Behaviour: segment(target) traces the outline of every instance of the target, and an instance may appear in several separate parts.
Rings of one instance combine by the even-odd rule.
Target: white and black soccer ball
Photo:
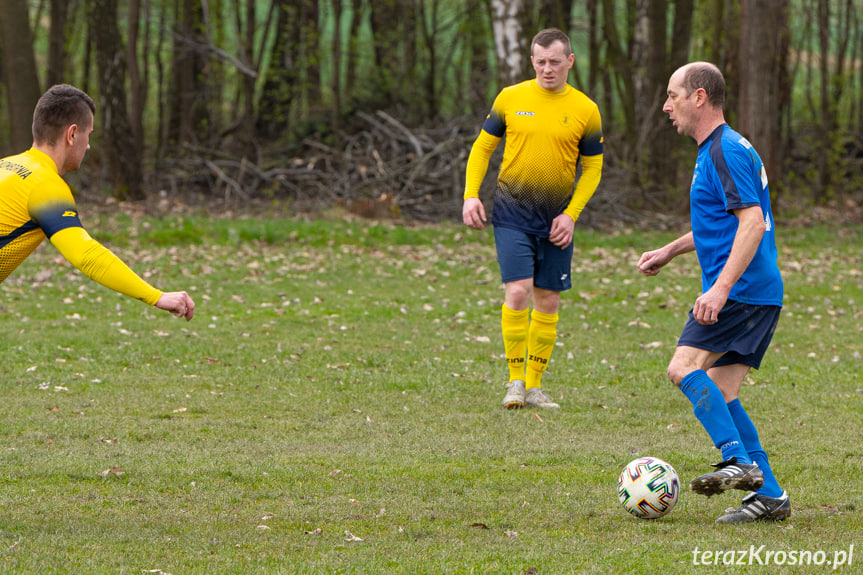
[[[630,462],[621,472],[618,479],[618,494],[620,502],[627,511],[638,518],[647,519],[653,519],[664,516],[671,512],[678,500],[680,491],[679,478],[674,468],[668,463],[661,459],[653,457],[641,457]]]

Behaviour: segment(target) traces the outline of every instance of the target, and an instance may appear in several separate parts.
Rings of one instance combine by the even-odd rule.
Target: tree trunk
[[[343,12],[342,7],[342,0],[332,0],[333,15],[334,21],[334,31],[332,39],[331,55],[332,61],[332,72],[331,87],[333,95],[332,125],[334,148],[340,155],[342,144],[341,140],[342,134],[342,95],[341,74],[342,62],[341,21]]]
[[[606,46],[606,59],[608,64],[605,68],[604,81],[607,101],[603,111],[604,116],[610,118],[613,102],[611,87],[616,87],[624,119],[624,127],[622,137],[617,139],[626,146],[621,150],[625,160],[632,160],[638,148],[636,129],[636,98],[635,75],[633,62],[626,50],[626,41],[622,39],[617,27],[614,0],[600,0],[602,16],[602,32],[605,36]]]
[[[208,119],[208,94],[204,77],[204,70],[207,63],[207,57],[200,47],[204,44],[201,2],[194,0],[176,0],[176,27],[174,38],[171,88],[167,97],[170,110],[167,132],[168,141],[173,145],[179,145],[209,141],[209,132],[212,127]]]
[[[297,8],[291,0],[278,0],[276,31],[270,61],[258,106],[257,135],[271,142],[281,137],[290,125],[291,109],[299,79],[299,46],[298,42],[300,30]]]
[[[740,55],[740,83],[737,128],[756,148],[764,163],[769,177],[779,178],[781,162],[781,124],[784,111],[789,102],[790,94],[786,87],[788,53],[787,34],[788,0],[744,0],[742,4]]]
[[[508,86],[529,78],[524,73],[525,67],[529,64],[530,46],[525,46],[523,29],[524,15],[524,9],[522,0],[491,0],[493,29],[496,53],[498,61],[498,78],[502,86]]]
[[[412,42],[415,33],[412,29],[408,35],[404,33],[407,28],[407,18],[402,5],[405,0],[375,0],[370,3],[370,20],[372,34],[375,39],[374,52],[375,69],[379,71],[380,91],[370,103],[381,108],[392,108],[408,98],[404,91],[408,84],[408,71],[405,66],[408,50],[408,44]]]
[[[128,31],[128,41],[126,47],[126,60],[128,68],[130,99],[130,106],[129,115],[131,134],[137,149],[143,150],[143,110],[146,85],[142,82],[138,60],[138,52],[137,48],[139,33],[141,0],[130,0],[129,4]]]
[[[598,19],[598,0],[587,0],[588,24],[588,56],[589,62],[588,73],[587,90],[588,94],[595,94],[598,87],[599,73],[599,63],[600,49]]]
[[[365,9],[365,3],[360,0],[353,0],[352,15],[348,35],[347,66],[344,90],[346,95],[352,95],[356,85],[357,73],[361,57],[359,45],[359,37]]]
[[[831,185],[830,157],[831,149],[830,139],[835,120],[830,102],[830,76],[829,61],[827,57],[821,57],[819,61],[820,83],[820,120],[819,131],[821,143],[817,148],[817,167],[818,173],[817,186],[814,192],[814,199],[816,203],[823,203],[828,196]],[[817,9],[817,18],[819,45],[821,55],[829,54],[830,34],[830,0],[818,0]]]
[[[255,96],[256,76],[250,73],[241,73],[240,80],[241,99],[243,105],[239,122],[239,143],[238,150],[240,155],[257,163],[254,141]],[[256,23],[256,6],[254,1],[247,1],[245,5],[245,12],[241,13],[239,5],[235,3],[235,22],[236,28],[240,33],[240,60],[248,70],[256,70],[255,45]]]
[[[27,150],[32,143],[32,123],[33,111],[40,96],[40,91],[33,47],[33,39],[30,27],[28,6],[27,0],[1,0],[0,5],[0,40],[3,46],[2,52],[11,139],[12,148],[17,152]]]
[[[316,114],[321,114],[322,100],[320,70],[320,60],[322,52],[319,43],[319,0],[298,0],[302,23],[301,36],[301,58],[305,81],[301,83],[301,95],[305,108]]]
[[[50,7],[50,25],[48,55],[48,70],[46,80],[48,86],[62,83],[64,78],[66,54],[66,23],[68,19],[68,12],[69,4],[68,0],[51,0]]]
[[[103,126],[105,159],[111,179],[113,197],[124,200],[142,200],[145,196],[142,186],[141,151],[133,137],[127,111],[125,83],[126,77],[126,67],[123,44],[117,21],[117,0],[92,0],[90,27],[99,33],[94,34],[99,83],[100,104],[97,110]]]

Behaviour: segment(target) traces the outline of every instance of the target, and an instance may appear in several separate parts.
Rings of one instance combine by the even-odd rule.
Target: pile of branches
[[[318,136],[308,137],[288,154],[273,154],[273,159],[252,161],[227,155],[204,154],[201,150],[168,161],[159,172],[159,181],[153,184],[171,195],[204,194],[223,201],[226,207],[277,198],[290,200],[293,210],[312,212],[338,206],[364,217],[416,219],[426,221],[440,221],[461,213],[465,168],[471,145],[478,132],[479,126],[463,126],[455,123],[430,129],[412,130],[383,110],[373,113],[357,112],[364,128],[342,136],[338,144]]]
[[[475,118],[431,128],[412,129],[384,111],[369,113],[360,111],[356,113],[359,127],[339,139],[317,135],[309,137],[289,153],[270,153],[272,160],[249,161],[229,152],[219,156],[199,150],[172,160],[159,171],[157,187],[170,197],[196,196],[219,201],[222,209],[235,209],[277,199],[288,200],[293,213],[316,213],[336,206],[366,218],[429,221],[460,221],[467,159],[479,129]],[[602,183],[579,220],[579,225],[596,228],[643,224],[644,216],[632,207],[635,192],[628,184],[629,174],[623,169],[614,167],[613,152],[607,148]],[[503,148],[502,144],[492,157],[480,194],[489,214]]]

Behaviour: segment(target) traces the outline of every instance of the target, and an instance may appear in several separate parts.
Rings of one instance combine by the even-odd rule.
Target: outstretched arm
[[[657,275],[662,267],[672,260],[676,256],[693,251],[695,248],[694,240],[691,231],[659,249],[643,253],[637,265],[640,272],[647,276],[653,276]]]
[[[60,230],[51,236],[50,241],[70,263],[91,279],[110,289],[187,319],[191,319],[194,312],[194,303],[186,292],[176,292],[164,293],[147,283],[113,253],[89,235],[83,227],[71,227]]]

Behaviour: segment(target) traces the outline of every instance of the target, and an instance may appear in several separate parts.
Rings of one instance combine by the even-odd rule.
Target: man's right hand
[[[664,248],[643,253],[637,265],[638,269],[643,275],[650,276],[654,276],[658,274],[661,268],[667,264],[670,260],[665,249]]]
[[[182,317],[189,321],[191,320],[194,314],[195,304],[191,297],[184,291],[178,292],[164,292],[154,307],[170,312],[177,317]]]
[[[477,230],[482,230],[486,221],[486,215],[483,204],[479,198],[468,198],[464,200],[463,211],[463,220],[465,225]]]

